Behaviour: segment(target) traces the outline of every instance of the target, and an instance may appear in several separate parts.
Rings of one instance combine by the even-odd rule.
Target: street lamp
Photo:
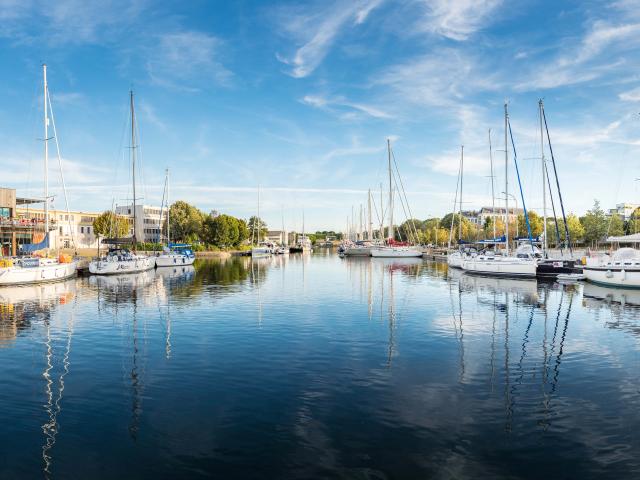
[[[515,203],[515,207],[514,214],[516,225],[516,237],[520,236],[519,235],[519,231],[518,218],[517,214],[518,206],[517,198],[512,194],[508,194],[505,192],[500,192],[503,194],[513,199]],[[508,228],[509,221],[508,220],[509,213],[507,211],[506,213],[507,223],[506,221],[507,227],[505,228]]]

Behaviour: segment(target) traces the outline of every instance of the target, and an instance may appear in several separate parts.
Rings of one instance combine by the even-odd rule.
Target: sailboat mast
[[[135,171],[136,163],[136,155],[135,132],[135,120],[134,97],[133,91],[130,91],[130,101],[131,123],[131,148],[132,170],[132,180],[133,202],[133,235],[134,251],[136,250],[137,242],[136,223],[137,225],[136,200],[136,176],[135,178],[136,170]]]
[[[169,188],[169,170],[167,167],[166,172],[166,180],[165,178],[167,197],[166,195],[167,215],[167,246],[169,249],[170,245],[170,211]]]
[[[257,217],[257,221],[255,222],[257,226],[257,238],[257,239],[258,244],[261,240],[261,225],[260,214],[261,192],[261,188],[259,184],[258,189],[258,200]]]
[[[363,240],[363,206],[364,205],[360,204],[359,227],[359,240]]]
[[[49,121],[48,116],[48,104],[47,99],[48,95],[47,72],[47,68],[46,64],[43,64],[44,92],[44,204],[45,226],[45,239],[49,232],[49,205],[48,182],[48,125]]]
[[[492,150],[491,133],[491,129],[488,130],[489,142],[490,164],[491,185],[492,197],[492,212],[493,234],[493,238],[495,242],[497,236],[496,231],[497,224],[496,226],[495,202],[494,179],[493,165]],[[494,244],[494,251],[496,245]]]
[[[543,233],[544,237],[543,248],[543,254],[545,258],[547,255],[547,250],[548,246],[547,241],[547,216],[546,199],[547,195],[546,190],[547,185],[546,170],[546,166],[544,152],[543,125],[543,118],[542,114],[543,110],[543,100],[539,99],[539,111],[540,133],[541,162],[542,170],[542,184],[543,206]]]
[[[508,192],[508,106],[505,101],[504,108],[504,123],[505,157],[505,233],[506,255],[509,256],[509,215]]]
[[[373,232],[372,215],[371,208],[372,210],[371,193],[371,189],[369,189],[368,192],[368,204],[367,208],[368,218],[368,223],[367,240],[370,241],[372,240]]]
[[[459,209],[459,229],[458,233],[459,235],[459,240],[462,240],[462,205],[463,183],[464,161],[464,147],[462,144],[461,149],[461,162],[460,185]]]
[[[392,175],[391,158],[390,139],[387,139],[388,153],[388,162],[389,184],[389,223],[388,238],[393,240],[394,236],[393,227],[393,198]]]

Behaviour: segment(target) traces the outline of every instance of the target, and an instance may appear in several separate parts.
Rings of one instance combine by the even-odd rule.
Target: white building
[[[136,222],[136,231],[137,241],[142,242],[157,243],[161,243],[161,228],[162,223],[166,217],[166,212],[163,213],[161,218],[161,207],[145,205],[136,205],[136,210],[135,214]],[[128,217],[134,219],[133,205],[116,206],[116,214]],[[133,227],[129,233],[133,235]]]
[[[481,227],[485,225],[487,219],[491,218],[492,219],[497,218],[504,221],[505,211],[505,207],[497,207],[493,208],[484,206],[477,212],[475,212],[475,217],[473,222]],[[509,221],[510,223],[516,220],[519,215],[524,215],[524,210],[520,208],[515,208],[509,207]]]
[[[268,241],[279,245],[286,244],[292,244],[288,240],[289,235],[287,231],[275,230],[271,230],[267,232],[266,239]]]
[[[49,238],[51,248],[75,248],[98,248],[98,240],[93,231],[93,222],[101,213],[59,210],[49,210],[49,217],[52,223],[56,226],[55,230],[51,230]],[[18,218],[44,220],[44,211],[42,208],[16,207],[16,213]]]
[[[609,210],[609,214],[612,215],[616,214],[620,216],[625,221],[629,220],[636,209],[640,208],[640,204],[626,203],[618,203],[615,208]]]

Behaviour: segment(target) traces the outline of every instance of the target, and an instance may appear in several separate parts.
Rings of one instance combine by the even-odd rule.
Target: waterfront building
[[[54,249],[87,248],[98,248],[98,239],[93,230],[93,221],[101,214],[93,212],[71,211],[55,209],[50,209],[49,214],[53,227],[50,232],[50,247]],[[33,208],[26,206],[24,207],[18,207],[16,211],[19,219],[30,221],[44,222],[44,210],[41,208]]]
[[[158,243],[162,243],[161,232],[161,224],[166,216],[166,212],[163,213],[161,218],[161,208],[156,206],[144,205],[136,204],[135,218],[136,220],[136,234],[138,242]],[[127,205],[123,206],[117,206],[114,213],[134,219],[133,205]],[[130,234],[133,235],[133,225],[131,222],[131,227]]]
[[[279,245],[286,244],[292,244],[288,241],[289,237],[288,231],[284,230],[268,230],[266,237],[266,241],[274,243]]]
[[[505,213],[505,207],[491,207],[484,206],[478,211],[468,212],[462,211],[463,216],[476,225],[483,227],[488,219],[492,219],[497,218],[504,221]],[[509,207],[509,223],[516,221],[518,216],[524,215],[524,210],[520,208],[513,208]]]
[[[636,209],[640,208],[640,204],[628,203],[618,203],[615,208],[609,210],[609,215],[618,215],[625,221],[630,220],[632,215]]]
[[[15,189],[7,188],[0,188],[0,254],[7,256],[18,254],[20,245],[37,243],[43,240],[45,231],[44,211],[41,216],[23,217],[19,215],[19,210],[24,207],[32,204],[43,203],[43,199],[18,197]],[[50,230],[53,230],[56,226],[55,220],[50,220]]]

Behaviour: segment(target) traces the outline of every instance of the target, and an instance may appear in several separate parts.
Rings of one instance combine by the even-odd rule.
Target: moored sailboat
[[[131,134],[131,160],[132,176],[133,198],[133,229],[131,238],[118,238],[104,239],[102,243],[110,245],[108,252],[103,256],[94,260],[89,263],[89,273],[97,275],[107,275],[131,273],[136,273],[151,269],[156,266],[156,258],[141,254],[136,253],[136,246],[138,241],[136,233],[136,175],[136,132],[134,98],[132,90],[130,96]],[[129,245],[132,246],[131,250],[125,247]]]
[[[78,263],[66,255],[59,255],[58,258],[44,258],[36,256],[25,256],[17,258],[0,259],[0,286],[46,282],[62,280],[76,275]],[[43,64],[44,94],[44,215],[44,239],[40,242],[25,246],[26,253],[31,253],[41,249],[46,252],[49,248],[49,236],[50,230],[48,180],[48,143],[50,139],[48,133],[49,122],[53,119],[53,113],[50,119],[48,113],[51,106],[47,80],[47,67]],[[54,136],[57,145],[57,135],[55,131],[55,122],[53,122]]]

